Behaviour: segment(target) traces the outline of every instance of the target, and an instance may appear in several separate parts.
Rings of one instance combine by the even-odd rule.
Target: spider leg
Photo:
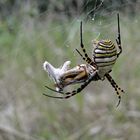
[[[76,49],[77,53],[81,56],[84,61],[86,61],[86,58],[82,55],[78,49]]]
[[[47,97],[60,99],[64,99],[64,98],[60,96],[61,97],[57,96],[52,96],[48,94],[44,93],[42,94],[46,96],[47,96]]]
[[[62,94],[64,94],[63,91],[58,91],[49,87],[50,86],[45,85],[45,87],[52,91]]]
[[[75,95],[80,92],[92,81],[97,71],[94,72],[88,80],[85,81],[85,83],[81,85],[78,89],[74,90],[72,92],[66,92],[66,93],[60,92],[63,93],[65,96],[52,96],[44,93],[43,95],[47,96],[52,98],[57,98],[57,99],[66,99],[71,97]],[[48,89],[52,90],[52,89],[47,87]],[[56,92],[60,93],[59,91],[55,91]],[[54,90],[53,90],[54,91]]]
[[[118,26],[118,36],[116,40],[119,50],[118,54],[117,52],[117,56],[118,58],[121,53],[122,53],[121,40],[120,26],[119,17],[119,13],[117,14]]]
[[[118,86],[112,77],[107,73],[106,75],[105,75],[108,80],[112,86],[115,90],[119,100],[117,104],[117,108],[118,107],[121,101],[121,96],[118,90],[119,90],[124,93],[124,91],[119,87]]]
[[[92,62],[92,61],[88,55],[85,48],[84,47],[83,41],[82,30],[82,22],[81,20],[80,27],[80,47],[81,47],[85,57],[84,58],[85,61],[89,64],[93,63]],[[82,56],[79,52],[77,49],[76,49],[78,53]],[[82,58],[83,58],[84,57],[82,57]]]
[[[84,61],[85,61],[89,64],[95,67],[97,67],[95,63],[89,58],[88,61],[87,60],[80,52],[78,49],[76,49],[77,53],[81,56]]]

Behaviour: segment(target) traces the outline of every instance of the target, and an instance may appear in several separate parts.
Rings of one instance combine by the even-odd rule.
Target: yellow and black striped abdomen
[[[93,57],[94,61],[98,67],[99,73],[99,75],[101,78],[105,76],[104,75],[110,71],[115,63],[117,58],[117,49],[114,43],[110,40],[103,40],[99,41],[95,41],[94,43],[95,45],[95,49],[93,51]]]

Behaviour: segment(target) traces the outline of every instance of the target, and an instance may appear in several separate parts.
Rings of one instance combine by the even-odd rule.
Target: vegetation
[[[82,3],[80,6],[80,0],[77,2],[79,7],[84,10],[79,15],[74,12],[68,16],[66,10],[59,11],[55,6],[63,6],[63,0],[59,2],[54,0],[53,2],[47,1],[24,1],[20,2],[17,0],[2,0],[0,3],[0,73],[0,91],[1,95],[0,100],[0,139],[3,140],[94,140],[138,140],[140,136],[139,130],[140,126],[140,96],[139,92],[140,88],[139,84],[140,80],[140,61],[139,34],[140,19],[139,14],[138,1],[133,2],[129,0],[123,4],[115,3],[115,0],[109,1],[110,5],[104,1],[102,6],[89,16],[88,12],[94,8],[90,6],[90,2],[96,2],[94,1],[87,1],[87,7],[82,7]],[[116,14],[119,9],[120,13],[121,31],[122,36],[123,52],[115,65],[111,74],[119,85],[124,89],[126,93],[122,97],[121,105],[116,109],[117,97],[114,90],[110,85],[107,80],[98,82],[93,82],[83,91],[79,95],[75,96],[68,100],[57,100],[49,98],[43,96],[42,93],[46,92],[54,95],[54,93],[45,89],[44,85],[46,84],[52,86],[49,78],[42,68],[42,64],[46,60],[50,62],[57,67],[61,65],[65,60],[72,60],[72,66],[79,64],[84,63],[77,53],[75,52],[75,48],[80,49],[79,44],[79,20],[83,19],[84,37],[84,43],[90,55],[92,56],[92,46],[91,41],[99,36],[99,39],[108,38],[114,41],[117,35],[117,23]],[[43,8],[38,8],[41,3],[48,3],[48,7],[42,11]],[[73,10],[75,9],[70,2],[69,7]],[[132,13],[132,8],[134,12]]]

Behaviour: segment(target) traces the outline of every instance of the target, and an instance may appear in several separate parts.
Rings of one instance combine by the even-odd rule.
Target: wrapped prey
[[[47,72],[48,72],[49,77],[54,81],[56,88],[57,92],[58,91],[63,87],[59,84],[61,83],[61,78],[64,73],[69,69],[69,66],[71,62],[69,61],[67,61],[63,64],[64,65],[58,68],[56,68],[48,62],[46,60],[43,64],[43,69]]]
[[[92,66],[88,64],[81,64],[76,66],[72,68],[70,68],[70,63],[72,62],[68,61],[67,61],[63,64],[64,65],[58,68],[56,68],[49,63],[50,62],[45,61],[43,65],[44,70],[48,72],[49,76],[54,80],[55,84],[56,91],[63,91],[63,90],[66,86],[74,84],[81,83],[85,82],[95,71],[96,69]],[[98,80],[98,76],[96,77],[95,75],[95,80]]]

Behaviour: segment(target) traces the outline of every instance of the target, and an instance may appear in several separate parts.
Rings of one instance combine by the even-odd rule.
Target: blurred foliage
[[[0,13],[1,18],[5,19],[14,14],[18,16],[22,15],[22,8],[26,8],[28,9],[31,16],[40,15],[45,15],[46,12],[47,16],[49,13],[58,16],[64,16],[69,18],[86,14],[88,14],[88,16],[92,16],[93,15],[98,11],[98,14],[103,12],[106,13],[111,12],[115,10],[119,11],[126,12],[133,16],[138,13],[140,8],[138,0],[114,0],[70,0],[26,0],[18,1],[20,0],[1,0],[0,3]],[[23,6],[26,5],[26,7]]]
[[[140,125],[140,95],[139,93],[140,89],[139,85],[140,81],[140,55],[139,38],[140,34],[138,29],[140,25],[139,8],[139,2],[132,0],[106,0],[100,7],[100,1],[94,0],[83,1],[79,0],[60,0],[21,0],[1,0],[0,4],[0,87],[1,98],[0,99],[0,140],[94,140],[139,140],[140,135],[139,131]],[[44,85],[46,84],[52,87],[52,82],[43,70],[42,65],[45,59],[57,67],[67,60],[71,60],[73,66],[84,63],[75,51],[75,47],[79,49],[79,19],[87,19],[83,24],[83,37],[85,46],[90,56],[92,56],[92,47],[91,40],[96,39],[108,38],[115,42],[117,34],[117,27],[116,14],[119,10],[120,14],[121,32],[122,38],[123,52],[117,61],[111,74],[119,85],[126,91],[126,95],[122,95],[122,101],[119,107],[115,109],[115,103],[117,103],[117,98],[115,92],[107,81],[92,82],[84,91],[68,100],[61,101],[44,97],[42,93],[46,92],[51,94],[55,94],[45,89]]]

